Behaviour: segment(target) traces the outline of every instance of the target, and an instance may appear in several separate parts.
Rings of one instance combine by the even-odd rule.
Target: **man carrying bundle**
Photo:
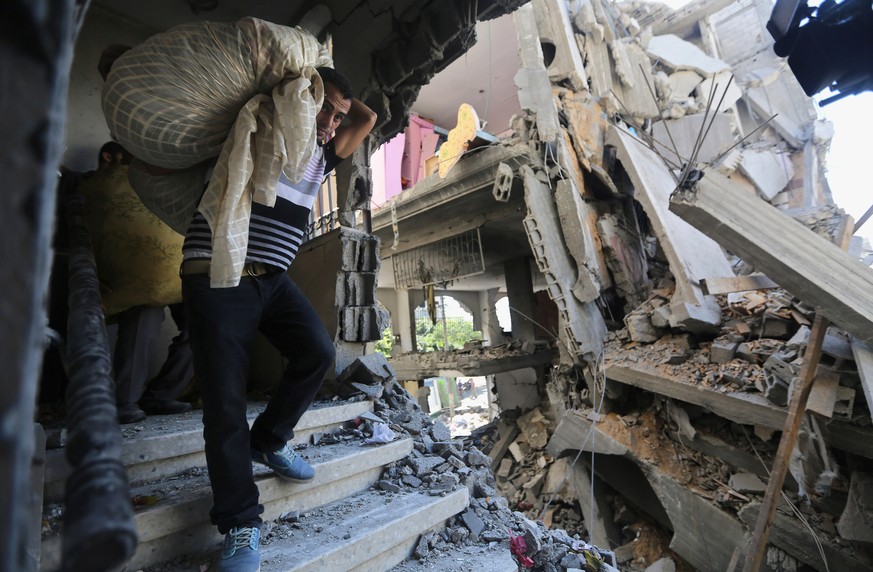
[[[286,88],[295,83],[297,91],[275,87],[271,99],[261,93],[247,101],[222,149],[208,189],[217,190],[237,185],[243,187],[242,202],[248,210],[242,231],[237,219],[229,227],[220,222],[224,208],[233,210],[238,206],[221,191],[211,205],[208,191],[187,224],[181,273],[197,382],[203,399],[206,454],[213,494],[212,521],[226,537],[217,568],[225,572],[255,571],[259,569],[258,541],[263,508],[258,501],[258,490],[253,478],[252,459],[270,467],[282,478],[296,482],[312,479],[315,471],[287,445],[295,425],[314,398],[334,357],[334,344],[312,306],[286,273],[301,243],[310,211],[325,175],[362,143],[375,124],[376,115],[353,95],[348,79],[330,68],[303,69],[304,81],[282,79]],[[264,412],[255,420],[250,432],[246,417],[246,381],[252,344],[257,330],[263,333],[289,363]],[[268,128],[283,133],[289,164],[276,167],[272,157],[260,156],[260,131]],[[307,124],[293,122],[277,109],[288,94],[297,103],[311,98],[318,106]],[[107,81],[117,87],[104,90],[104,110],[117,107],[116,102],[106,100],[122,82],[113,82],[113,75],[129,53],[115,61]],[[241,155],[251,177],[245,177],[233,165]],[[263,59],[254,48],[244,59],[254,62]],[[245,248],[240,261],[227,253],[239,250],[241,243]],[[164,163],[166,169],[187,169],[170,160]],[[302,115],[291,111],[297,121]]]

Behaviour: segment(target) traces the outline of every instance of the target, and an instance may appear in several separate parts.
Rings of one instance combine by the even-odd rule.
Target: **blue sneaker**
[[[305,482],[310,480],[314,477],[315,473],[314,469],[303,459],[299,456],[286,444],[283,448],[277,451],[268,453],[264,453],[252,448],[251,453],[253,461],[263,464],[272,469],[280,477],[286,480],[297,482]]]
[[[260,572],[259,542],[260,529],[256,527],[234,527],[226,534],[221,554],[217,564],[217,572]]]

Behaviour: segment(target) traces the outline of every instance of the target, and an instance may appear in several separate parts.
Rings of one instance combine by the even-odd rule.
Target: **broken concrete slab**
[[[704,293],[710,295],[778,288],[778,284],[762,274],[753,274],[751,275],[728,277],[718,277],[706,278],[701,281],[701,286]]]
[[[599,242],[596,238],[595,225],[596,216],[591,207],[586,204],[572,180],[564,179],[558,182],[555,197],[560,224],[565,243],[576,265],[576,281],[571,290],[576,299],[583,303],[587,303],[597,299],[600,295],[603,287],[601,276],[606,275],[605,261],[601,267],[602,255],[598,246]]]
[[[710,162],[735,143],[733,119],[730,115],[723,113],[715,115],[694,114],[685,116],[678,119],[668,119],[652,123],[652,135],[658,143],[658,151],[674,164],[683,165],[689,162],[695,146],[699,146],[696,163],[703,164]],[[698,141],[701,129],[709,131],[702,141]]]
[[[747,149],[742,152],[742,158],[739,164],[739,170],[752,182],[756,189],[765,200],[770,201],[787,186],[794,174],[793,167],[783,154],[778,154],[768,150],[759,150]]]
[[[754,493],[763,494],[767,489],[767,484],[762,481],[756,474],[750,473],[736,473],[731,475],[728,486],[739,493]]]
[[[676,280],[676,290],[670,305],[672,312],[671,323],[674,327],[683,326],[691,331],[707,331],[721,322],[721,312],[714,298],[703,295],[699,285],[700,280],[712,276],[729,276],[733,274],[732,267],[718,244],[670,212],[670,195],[677,185],[672,175],[652,151],[616,127],[611,126],[606,141],[616,147],[618,157],[633,182],[635,197],[646,211],[656,235],[668,259],[672,273]]]
[[[652,37],[647,47],[648,54],[654,59],[675,71],[682,70],[691,70],[701,73],[704,77],[731,69],[728,64],[708,55],[695,45],[671,34]]]
[[[644,459],[643,455],[634,452],[634,447],[643,447],[617,418],[607,420],[613,426],[610,431],[603,430],[600,423],[591,423],[583,411],[568,411],[561,420],[549,444],[549,453],[557,456],[580,449],[605,455],[598,463],[599,471],[612,472],[608,482],[621,493],[631,498],[659,522],[663,520],[674,531],[670,547],[698,570],[709,572],[723,572],[727,567],[735,546],[744,546],[750,536],[733,515],[721,510],[709,500],[697,494],[684,483],[680,483],[661,468]],[[606,459],[619,454],[631,462],[617,465]],[[622,479],[614,472],[617,467],[621,467]],[[641,471],[629,471],[630,466],[638,467]],[[652,491],[645,492],[650,486]]]
[[[581,165],[590,171],[593,166],[602,166],[603,142],[606,130],[608,126],[607,117],[598,101],[586,92],[563,91],[560,98],[562,112],[567,117],[568,127],[576,157]]]
[[[723,112],[733,107],[743,94],[736,82],[732,81],[733,72],[729,71],[723,71],[705,78],[697,87],[696,91],[698,100],[702,102],[708,101],[711,92],[713,95],[712,112]]]
[[[518,90],[518,96],[521,107],[535,113],[538,134],[541,141],[554,141],[558,136],[560,128],[548,73],[545,67],[533,7],[530,3],[523,5],[512,14],[518,38],[520,66],[514,80]]]
[[[547,68],[550,80],[555,84],[566,80],[575,91],[587,89],[588,83],[587,77],[571,24],[566,2],[562,0],[532,0],[540,42],[552,44],[555,50],[554,58]]]
[[[775,115],[770,124],[778,133],[784,139],[794,148],[801,149],[811,133],[808,125],[816,119],[815,110],[811,102],[797,86],[797,81],[791,74],[781,73],[772,77],[772,81],[765,85],[748,85],[744,97],[752,109],[763,121]]]
[[[575,269],[562,237],[557,209],[550,190],[541,182],[530,167],[524,166],[521,171],[525,189],[525,200],[529,214],[522,220],[539,269],[547,279],[549,296],[557,305],[562,321],[562,327],[568,338],[574,354],[580,356],[587,354],[596,355],[601,349],[607,326],[595,302],[583,303],[576,300],[569,288],[576,280]]]
[[[833,322],[867,343],[873,343],[873,270],[861,265],[835,245],[813,232],[756,196],[750,196],[718,173],[709,172],[691,190],[677,193],[671,201],[670,210],[769,276],[778,276],[780,285],[808,304],[816,306]]]
[[[692,96],[696,88],[703,81],[703,77],[695,71],[687,70],[681,70],[673,73],[668,76],[668,80],[671,92],[673,98],[683,99]]]
[[[601,432],[592,431],[593,424],[582,412],[575,410],[570,410],[562,418],[550,439],[546,451],[554,457],[559,457],[566,451],[577,451],[582,447],[587,451],[609,455],[624,455],[628,450],[626,446],[612,437]]]

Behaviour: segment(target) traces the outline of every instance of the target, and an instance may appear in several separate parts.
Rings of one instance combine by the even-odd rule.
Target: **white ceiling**
[[[456,125],[457,109],[463,102],[474,106],[481,121],[487,121],[484,131],[498,135],[509,129],[510,118],[520,110],[514,78],[519,66],[517,39],[512,14],[502,17],[477,24],[477,43],[467,52],[434,77],[429,84],[422,87],[418,98],[412,108],[418,114],[434,121],[436,125],[449,129]]]

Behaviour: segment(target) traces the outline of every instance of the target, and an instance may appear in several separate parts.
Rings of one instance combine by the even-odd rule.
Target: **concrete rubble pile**
[[[775,515],[766,559],[771,570],[873,568],[871,471],[870,310],[866,297],[868,270],[857,264],[860,252],[850,219],[832,203],[823,164],[832,132],[773,51],[764,26],[772,6],[764,1],[721,2],[700,0],[676,12],[639,3],[536,1],[516,13],[522,67],[516,80],[525,115],[514,118],[513,133],[543,161],[516,169],[528,210],[524,223],[536,262],[558,311],[561,328],[555,346],[561,357],[540,385],[545,402],[503,423],[490,441],[497,486],[515,508],[532,517],[568,525],[596,545],[612,547],[628,569],[643,569],[654,562],[633,556],[634,522],[652,523],[670,538],[667,556],[683,569],[725,570],[749,544],[817,309],[836,322],[828,331],[804,421],[791,461],[787,504]],[[836,275],[818,277],[815,269],[828,258]],[[556,53],[544,61],[539,43],[549,43]],[[708,204],[693,197],[702,189],[713,189]],[[717,190],[731,190],[724,197],[721,218]],[[852,259],[831,244],[847,246]]]
[[[338,379],[374,401],[374,413],[362,416],[355,426],[312,436],[312,444],[339,440],[371,438],[380,433],[376,427],[383,424],[394,434],[408,434],[414,439],[414,449],[409,457],[389,465],[374,488],[387,496],[409,490],[424,491],[431,495],[444,495],[462,486],[469,489],[471,501],[467,510],[449,520],[445,529],[423,535],[412,557],[426,567],[429,561],[459,548],[479,545],[510,552],[520,565],[532,570],[615,570],[614,554],[587,543],[561,529],[546,528],[543,524],[510,509],[508,501],[496,491],[494,475],[491,470],[491,458],[472,446],[466,446],[462,440],[453,439],[447,427],[440,421],[433,422],[409,393],[401,387],[382,354],[371,354],[356,360]],[[273,527],[278,527],[294,525],[280,519]],[[288,516],[295,523],[299,515]]]

